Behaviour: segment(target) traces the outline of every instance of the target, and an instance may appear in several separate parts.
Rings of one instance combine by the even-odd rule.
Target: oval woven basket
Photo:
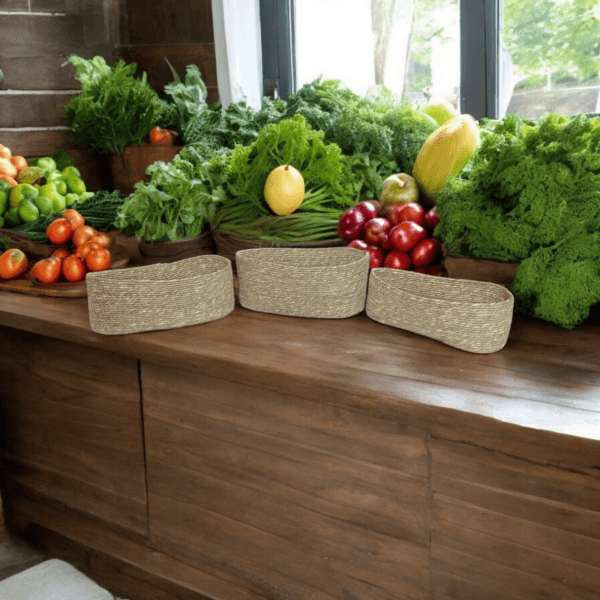
[[[204,255],[190,258],[171,263],[161,263],[118,270],[88,273],[86,277],[91,330],[97,333],[112,335],[185,327],[219,319],[226,316],[233,310],[235,303],[232,268],[230,260],[214,255]]]
[[[346,318],[364,311],[369,271],[369,254],[359,249],[343,247],[339,248],[257,248],[237,251],[236,258],[239,286],[239,301],[242,306],[255,311],[294,316],[317,318]]]
[[[455,348],[475,353],[491,353],[501,350],[506,344],[513,317],[514,298],[511,292],[503,286],[493,283],[445,278],[407,271],[379,268],[371,271],[366,304],[366,314],[375,321],[435,339]]]
[[[172,262],[186,258],[210,254],[214,254],[214,242],[210,231],[206,231],[199,236],[193,238],[175,241],[157,242],[147,242],[140,239],[139,246],[139,251],[144,263],[147,264]]]
[[[231,235],[222,233],[217,229],[211,229],[216,248],[216,253],[227,258],[232,261],[234,268],[236,268],[235,261],[237,251],[242,250],[258,248],[270,248],[275,246],[268,242],[259,243],[250,241]],[[280,247],[287,248],[318,248],[341,247],[346,246],[346,242],[340,238],[332,238],[332,239],[314,242],[294,243],[286,244]]]

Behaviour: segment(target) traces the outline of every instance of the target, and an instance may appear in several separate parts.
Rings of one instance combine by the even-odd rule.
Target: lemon
[[[36,188],[29,184],[22,183],[15,186],[11,190],[9,204],[11,208],[19,206],[20,202],[24,200],[34,200],[37,196],[39,192]]]
[[[35,221],[40,217],[40,212],[38,208],[32,200],[26,199],[22,199],[18,206],[18,214],[23,223],[30,223]]]
[[[289,215],[299,208],[304,199],[305,193],[305,184],[302,174],[296,169],[289,165],[281,165],[271,171],[267,178],[264,189],[264,196],[267,203],[276,215]]]
[[[40,214],[45,215],[49,215],[53,213],[53,204],[50,198],[44,195],[40,195],[33,201],[39,210]]]

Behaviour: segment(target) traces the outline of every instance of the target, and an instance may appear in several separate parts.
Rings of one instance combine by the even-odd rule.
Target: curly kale
[[[476,258],[520,262],[517,277],[512,287],[517,308],[570,329],[585,319],[591,305],[599,301],[600,261],[598,232],[600,228],[600,119],[589,119],[582,115],[572,117],[550,114],[537,122],[526,121],[516,114],[493,123],[484,122],[481,144],[471,161],[470,169],[443,187],[438,202],[439,224],[434,234],[445,243],[448,251]]]

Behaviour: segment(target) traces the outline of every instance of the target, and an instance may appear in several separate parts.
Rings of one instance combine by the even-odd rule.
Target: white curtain
[[[261,42],[259,0],[212,0],[212,8],[219,96],[225,109],[231,101],[236,102],[244,100],[253,109],[258,110],[262,107],[263,87]]]

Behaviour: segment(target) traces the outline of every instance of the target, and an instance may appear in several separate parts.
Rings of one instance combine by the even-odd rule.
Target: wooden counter
[[[41,298],[0,291],[0,395],[4,418],[5,511],[8,524],[79,567],[110,589],[133,600],[212,599],[333,600],[459,600],[600,599],[600,325],[585,324],[571,331],[516,315],[506,348],[492,355],[469,354],[426,338],[376,323],[363,314],[344,320],[316,320],[267,315],[240,308],[220,321],[182,329],[121,336],[102,336],[90,331],[86,300]]]

